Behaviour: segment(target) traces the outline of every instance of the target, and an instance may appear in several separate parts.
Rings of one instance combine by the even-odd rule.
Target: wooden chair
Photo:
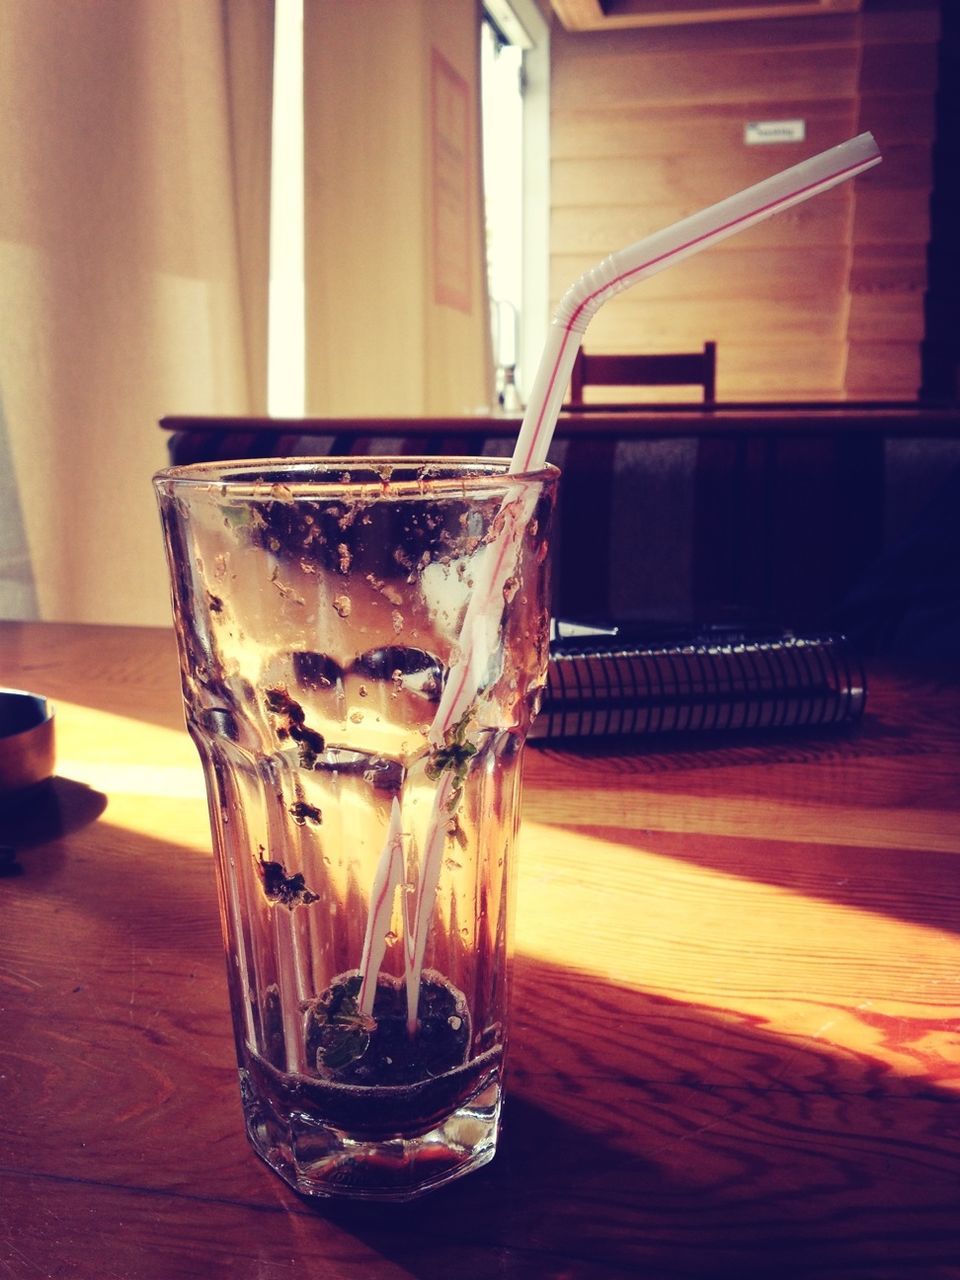
[[[561,527],[572,530],[592,529],[593,538],[567,538],[559,564],[559,599],[578,600],[582,614],[602,618],[608,611],[608,586],[603,573],[598,573],[596,547],[609,547],[611,556],[625,551],[616,545],[611,501],[597,501],[597,494],[612,495],[616,489],[617,446],[614,440],[593,438],[572,441],[566,454],[565,470],[590,482],[566,486],[561,498]],[[716,397],[715,379],[716,343],[706,342],[701,352],[660,354],[621,355],[578,352],[572,371],[569,408],[591,418],[599,406],[584,404],[583,387],[700,386],[704,403],[713,408]],[[611,562],[610,574],[617,570]]]
[[[716,342],[707,341],[701,352],[627,355],[597,354],[578,352],[571,377],[570,402],[571,406],[584,406],[583,391],[585,386],[611,387],[616,386],[638,387],[655,386],[698,386],[702,388],[704,403],[714,404],[716,400]]]

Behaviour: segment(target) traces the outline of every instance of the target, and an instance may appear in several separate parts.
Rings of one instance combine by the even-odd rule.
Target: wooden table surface
[[[492,1165],[409,1207],[303,1201],[252,1155],[243,1136],[199,761],[182,725],[172,634],[163,631],[0,623],[0,683],[44,692],[57,703],[58,770],[46,808],[6,809],[0,842],[18,850],[0,886],[0,1276],[112,1280],[514,1277],[960,1277],[960,670],[873,671],[866,720],[847,735],[640,745],[628,750],[528,748],[519,884],[511,1071],[502,1148]]]

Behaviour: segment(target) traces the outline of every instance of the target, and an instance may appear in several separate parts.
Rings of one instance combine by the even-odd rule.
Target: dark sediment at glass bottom
[[[346,1084],[383,1085],[413,1084],[464,1064],[471,1041],[470,1018],[465,996],[434,970],[424,970],[420,984],[416,1035],[409,1035],[405,984],[385,974],[378,977],[372,1016],[367,1018],[357,1010],[361,975],[355,970],[338,976],[305,1011],[307,1060],[323,1078]]]
[[[500,1078],[503,1054],[502,1046],[496,1046],[480,1056],[438,1076],[407,1085],[355,1085],[278,1071],[254,1054],[245,1055],[245,1104],[267,1104],[278,1119],[284,1117],[292,1127],[331,1127],[353,1137],[381,1140],[393,1137],[410,1138],[425,1134]]]
[[[405,986],[396,979],[380,975],[371,1018],[360,1014],[356,1005],[361,980],[357,970],[337,976],[317,999],[304,1008],[304,1032],[307,1062],[317,1074],[287,1072],[247,1049],[244,1053],[244,1099],[247,1110],[264,1104],[273,1112],[275,1122],[296,1128],[329,1127],[360,1138],[415,1137],[426,1133],[499,1079],[504,1049],[501,1043],[466,1061],[472,1036],[469,1012],[463,995],[439,974],[428,970],[422,976],[416,1035],[408,1035]]]

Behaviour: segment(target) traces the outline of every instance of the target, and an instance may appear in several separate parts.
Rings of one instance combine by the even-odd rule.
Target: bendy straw
[[[536,375],[511,462],[510,472],[520,473],[539,469],[544,464],[581,339],[590,320],[605,301],[649,276],[863,172],[880,162],[880,152],[871,133],[865,133],[804,161],[608,256],[574,283],[563,296],[554,317]]]
[[[570,287],[561,300],[550,329],[508,471],[515,475],[543,468],[580,342],[590,320],[605,301],[649,276],[873,167],[882,159],[872,134],[865,133],[788,169],[605,258]],[[509,494],[504,498],[488,542],[479,550],[472,565],[472,588],[460,632],[457,659],[452,663],[429,735],[434,751],[439,753],[457,731],[463,736],[498,643],[506,589],[516,569],[519,546],[533,512],[534,497]],[[450,819],[460,796],[448,771],[442,771],[434,795],[413,910],[406,909],[404,951],[409,1033],[415,1033],[427,931]],[[372,903],[362,966],[364,1005],[370,1007],[381,951],[372,938],[389,914],[383,886],[394,883],[403,843],[394,816],[374,890],[381,911]]]
[[[357,998],[360,1013],[367,1017],[372,1016],[376,991],[376,978],[384,957],[397,889],[404,883],[403,845],[400,806],[395,796],[392,802],[387,840],[379,861],[372,890],[361,960],[362,979]],[[403,899],[405,938],[411,933]]]
[[[605,301],[649,276],[873,167],[882,157],[871,133],[864,133],[715,204],[605,258],[573,284],[564,295],[554,316],[510,463],[510,472],[515,474],[538,470],[544,465],[582,336],[591,318]],[[466,712],[477,690],[493,646],[479,647],[476,640],[499,629],[503,586],[513,573],[516,546],[530,513],[517,510],[516,499],[505,498],[497,539],[482,550],[460,636],[460,657],[451,669],[430,735],[435,745]]]

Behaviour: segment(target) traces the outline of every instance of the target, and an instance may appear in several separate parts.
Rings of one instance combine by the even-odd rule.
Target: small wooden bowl
[[[54,741],[54,717],[52,707],[44,697],[22,690],[0,689],[0,796],[17,792],[49,778],[53,774],[55,756]]]

